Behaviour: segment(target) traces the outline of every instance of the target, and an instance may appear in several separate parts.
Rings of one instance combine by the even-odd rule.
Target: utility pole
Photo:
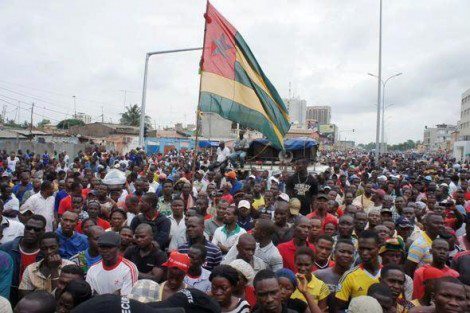
[[[33,119],[34,105],[35,105],[33,101],[32,105],[31,110],[30,128],[30,140],[32,139],[32,135]]]
[[[74,119],[78,118],[77,117],[76,104],[76,97],[77,96],[73,95],[74,109]]]
[[[380,118],[381,112],[381,88],[382,78],[381,80],[382,74],[382,0],[380,0],[379,31],[379,44],[378,67],[378,75],[377,79],[378,81],[377,86],[378,84],[377,101],[377,109],[376,132],[375,156],[375,165],[379,167],[380,145],[380,126],[381,122]]]
[[[103,106],[101,106],[102,114],[101,113],[102,123],[104,123],[104,113]]]
[[[18,101],[18,109],[17,120],[17,124],[21,123],[20,122],[21,105],[21,103],[22,102]]]

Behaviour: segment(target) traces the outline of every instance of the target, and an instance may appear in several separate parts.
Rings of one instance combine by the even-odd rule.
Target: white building
[[[434,127],[428,127],[426,126],[424,131],[423,138],[423,144],[427,150],[432,151],[442,150],[445,151],[450,150],[450,143],[452,139],[452,134],[457,128],[455,125],[439,124]]]
[[[301,127],[305,126],[306,122],[306,110],[307,104],[306,100],[301,99],[296,97],[296,98],[283,99],[284,102],[288,110],[291,123],[301,126]]]
[[[211,139],[220,139],[237,138],[238,132],[236,128],[236,124],[229,120],[223,118],[219,115],[215,113],[209,112],[202,112],[200,121],[201,125],[201,135],[206,138]]]
[[[91,122],[92,117],[89,115],[85,113],[81,113],[79,112],[75,114],[75,119],[81,120],[82,121],[86,124],[90,124]]]
[[[454,157],[458,160],[462,161],[470,159],[470,88],[462,94],[461,107],[459,134],[458,140],[454,142],[453,153]]]
[[[327,125],[331,123],[331,107],[329,106],[308,106],[306,109],[306,118],[309,120],[315,120],[320,125]]]

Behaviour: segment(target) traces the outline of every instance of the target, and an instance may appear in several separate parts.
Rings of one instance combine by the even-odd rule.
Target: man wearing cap
[[[115,294],[124,296],[130,293],[134,284],[135,284],[138,279],[138,270],[135,264],[119,255],[119,248],[121,241],[120,234],[110,231],[101,235],[98,240],[98,250],[102,258],[99,262],[90,267],[87,274],[86,280],[90,285],[94,293],[99,294]]]
[[[238,180],[237,181],[237,176],[236,172],[232,170],[225,174],[226,181],[230,183],[231,185],[230,194],[233,196],[239,192],[243,188],[243,184]]]
[[[393,264],[402,266],[403,265],[406,252],[405,249],[405,243],[399,238],[390,238],[386,240],[384,245],[382,245],[379,251],[379,254],[382,259],[382,266],[393,265]],[[413,289],[413,279],[409,276],[405,274],[404,295],[407,300],[411,301],[412,297]]]
[[[235,245],[238,241],[239,236],[247,232],[241,227],[237,224],[238,218],[238,208],[233,205],[226,209],[226,212],[224,218],[224,226],[217,228],[212,239],[212,243],[218,246],[221,250],[224,255],[227,253],[231,246]]]
[[[442,275],[440,276],[446,276],[459,277],[459,273],[452,269],[447,266],[446,264],[449,254],[449,245],[447,241],[443,239],[437,238],[432,243],[430,251],[432,255],[432,263],[423,266],[415,271],[413,279],[413,299],[421,299],[424,295],[424,288],[423,281],[426,280],[424,276],[425,272],[431,272],[427,269],[433,268],[431,269],[435,272],[441,271]]]
[[[190,259],[188,255],[175,251],[171,252],[167,261],[161,265],[167,267],[167,274],[166,281],[160,285],[160,297],[159,301],[166,300],[181,289],[188,288],[184,281],[185,276],[188,272],[190,264]]]
[[[400,216],[396,221],[395,226],[396,224],[396,230],[398,235],[402,237],[406,244],[411,235],[414,229],[414,226],[409,219],[403,216]]]
[[[0,199],[0,228],[2,228],[3,236],[0,240],[0,244],[4,244],[5,243],[13,240],[24,233],[24,225],[16,220],[7,218],[8,217],[3,216],[3,208],[4,208],[2,199],[1,201]]]
[[[338,219],[333,215],[327,212],[328,208],[328,197],[325,193],[321,193],[317,195],[312,200],[312,212],[306,216],[310,219],[314,217],[318,217],[321,221],[322,230],[324,230],[326,224],[333,223],[336,227],[338,224]]]
[[[254,221],[252,217],[251,216],[251,206],[249,201],[247,200],[241,200],[238,204],[239,214],[237,224],[241,227],[247,231],[250,231],[253,227]]]

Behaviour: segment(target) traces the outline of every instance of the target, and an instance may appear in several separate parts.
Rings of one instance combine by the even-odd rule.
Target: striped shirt
[[[230,311],[226,311],[226,313],[249,313],[250,311],[250,307],[249,303],[246,300],[240,299],[239,300],[236,307],[234,309]]]
[[[205,240],[204,244],[207,250],[206,261],[202,266],[204,268],[210,271],[221,263],[222,259],[222,253],[219,247],[215,245],[209,241],[205,239]],[[177,248],[180,253],[188,254],[191,243],[187,242]]]
[[[418,268],[426,264],[431,264],[432,260],[432,255],[430,251],[431,246],[432,242],[431,238],[423,230],[419,236],[412,244],[409,249],[407,260],[408,260],[418,264]]]

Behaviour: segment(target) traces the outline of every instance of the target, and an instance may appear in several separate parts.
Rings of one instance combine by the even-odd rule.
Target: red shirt
[[[66,196],[68,197],[63,198],[60,202],[58,210],[58,214],[61,215],[62,215],[67,211],[71,211],[72,209],[72,204],[71,195]]]
[[[290,240],[290,241],[280,244],[277,246],[278,250],[282,257],[283,261],[283,267],[286,268],[291,269],[295,274],[297,271],[295,265],[295,252],[297,248],[294,243],[294,239]],[[311,244],[307,242],[308,247],[313,251],[315,252],[315,247]]]
[[[324,231],[326,225],[330,223],[334,224],[337,228],[338,224],[338,219],[333,215],[329,213],[326,213],[326,216],[322,219],[321,220],[321,226]],[[315,212],[310,213],[306,216],[308,219],[312,219],[313,217],[317,216],[317,211],[313,211]]]
[[[429,264],[426,264],[415,271],[413,279],[413,294],[412,298],[415,299],[420,299],[424,296],[425,290],[423,278],[424,271],[426,268],[433,267]],[[445,266],[441,271],[443,275],[444,276],[459,277],[459,273],[456,271],[452,269],[447,266]]]
[[[254,308],[257,302],[257,299],[255,295],[254,288],[253,286],[246,286],[245,289],[245,299],[249,304],[252,309]]]
[[[105,230],[109,228],[110,228],[110,223],[104,219],[98,218],[97,221],[97,226],[99,226]],[[75,230],[80,233],[84,233],[82,231],[82,221],[79,221],[79,222],[76,227]]]
[[[27,266],[31,264],[36,262],[37,256],[39,254],[39,250],[35,252],[31,253],[25,253],[20,249],[21,260],[20,263],[20,270],[19,277],[21,282],[22,279],[24,270],[25,270]]]

